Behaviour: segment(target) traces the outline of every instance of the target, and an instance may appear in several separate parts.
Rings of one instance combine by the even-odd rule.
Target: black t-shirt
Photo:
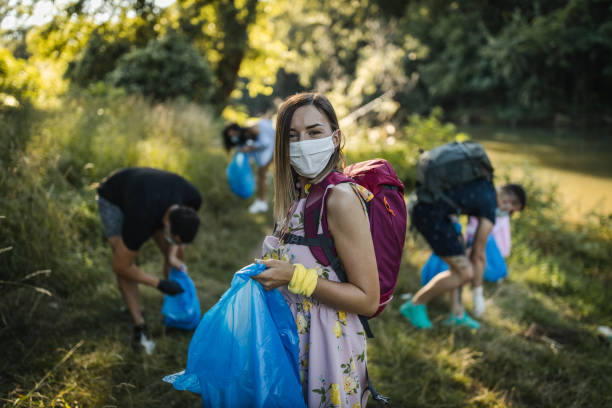
[[[162,228],[162,218],[169,207],[175,204],[183,205],[198,210],[202,200],[200,193],[195,187],[181,176],[165,171],[149,168],[126,168],[113,173],[104,180],[98,189],[98,194],[102,197],[121,208],[124,214],[124,219],[122,229],[122,238],[127,248],[135,251],[139,249],[142,244],[152,236],[155,231]]]

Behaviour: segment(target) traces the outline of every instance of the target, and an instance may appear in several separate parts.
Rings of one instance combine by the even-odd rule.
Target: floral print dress
[[[295,319],[299,335],[300,351],[299,360],[303,393],[309,408],[345,407],[352,408],[365,407],[369,394],[367,387],[366,365],[367,357],[366,336],[358,315],[338,310],[319,302],[311,297],[307,297],[289,292],[286,285],[278,288],[284,296]],[[334,281],[340,281],[332,268],[322,266],[314,257],[307,246],[291,244],[281,244],[277,236],[266,236],[263,245],[264,258],[281,260],[292,263],[301,263],[307,268],[317,268],[319,277]],[[301,198],[290,216],[288,228],[292,234],[304,236],[304,210],[306,198]],[[370,192],[356,190],[363,195]]]

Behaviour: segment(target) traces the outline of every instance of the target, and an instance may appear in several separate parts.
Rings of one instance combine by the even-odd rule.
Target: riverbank
[[[489,126],[470,126],[458,128],[483,144],[498,172],[509,173],[513,177],[521,178],[526,175],[534,175],[543,183],[556,185],[560,202],[564,208],[562,219],[573,222],[582,222],[588,213],[612,214],[612,138],[608,129],[591,129],[587,130],[531,128],[509,128]]]

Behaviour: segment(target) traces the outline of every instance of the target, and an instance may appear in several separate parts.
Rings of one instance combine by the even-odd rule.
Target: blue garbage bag
[[[171,268],[169,276],[169,280],[178,282],[185,292],[173,296],[165,295],[164,302],[162,308],[162,313],[164,316],[164,324],[169,327],[174,327],[186,330],[192,330],[196,328],[201,318],[201,312],[200,305],[195,286],[192,280],[186,272],[175,268]]]
[[[238,196],[242,198],[249,198],[253,195],[255,188],[255,179],[249,163],[248,156],[247,154],[241,151],[237,151],[226,170],[226,174],[231,191]]]
[[[432,253],[422,268],[421,273],[421,285],[424,286],[435,276],[439,273],[449,269],[448,265],[438,256],[434,253]]]
[[[230,287],[219,300],[203,317],[190,343],[186,370],[164,377],[164,381],[172,383],[176,390],[186,390],[201,394],[203,407],[226,407],[230,408],[245,407],[305,407],[298,364],[299,340],[293,316],[282,294],[277,290],[265,291],[261,285],[250,277],[263,271],[266,267],[261,264],[250,264],[235,274]]]
[[[485,250],[486,258],[486,262],[484,274],[484,279],[491,282],[495,282],[507,276],[508,271],[506,262],[492,234],[491,234],[488,239]]]
[[[483,279],[490,282],[495,282],[507,276],[508,271],[506,263],[496,243],[493,235],[491,234],[488,238],[485,249],[486,261]],[[433,277],[439,273],[449,269],[448,265],[439,257],[435,254],[433,252],[422,268],[421,273],[421,282],[422,286],[426,285]]]

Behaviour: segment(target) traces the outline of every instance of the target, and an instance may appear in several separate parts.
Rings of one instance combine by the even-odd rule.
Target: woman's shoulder
[[[347,212],[357,209],[361,210],[361,205],[360,199],[357,195],[351,183],[342,183],[335,186],[330,190],[328,199],[327,200],[327,211],[331,214],[339,214],[341,215]]]

